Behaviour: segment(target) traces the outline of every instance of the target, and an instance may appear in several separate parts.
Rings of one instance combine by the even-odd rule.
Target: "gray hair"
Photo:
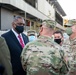
[[[15,22],[19,19],[22,19],[24,22],[24,18],[20,16],[15,16],[13,22]]]

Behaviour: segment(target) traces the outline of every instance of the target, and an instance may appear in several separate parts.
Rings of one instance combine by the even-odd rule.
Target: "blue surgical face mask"
[[[36,40],[36,37],[32,35],[28,37],[30,42]]]

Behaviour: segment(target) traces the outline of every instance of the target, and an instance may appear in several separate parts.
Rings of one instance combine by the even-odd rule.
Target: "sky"
[[[67,16],[63,17],[63,18],[70,19],[76,19],[76,0],[57,0],[63,9]]]

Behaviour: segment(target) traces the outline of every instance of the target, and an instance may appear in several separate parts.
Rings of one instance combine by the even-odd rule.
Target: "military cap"
[[[76,19],[73,19],[69,20],[67,25],[65,25],[70,27],[76,24]]]
[[[36,31],[34,30],[28,30],[27,33],[27,35],[35,35]]]
[[[43,20],[42,25],[46,25],[48,27],[52,28],[56,27],[56,22],[53,20]]]

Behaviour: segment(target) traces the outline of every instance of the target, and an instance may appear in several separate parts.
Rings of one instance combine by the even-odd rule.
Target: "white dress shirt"
[[[18,37],[19,34],[12,28],[12,31],[15,35],[19,42],[20,44],[20,41]],[[20,32],[20,35],[24,45],[25,45],[23,38]]]

